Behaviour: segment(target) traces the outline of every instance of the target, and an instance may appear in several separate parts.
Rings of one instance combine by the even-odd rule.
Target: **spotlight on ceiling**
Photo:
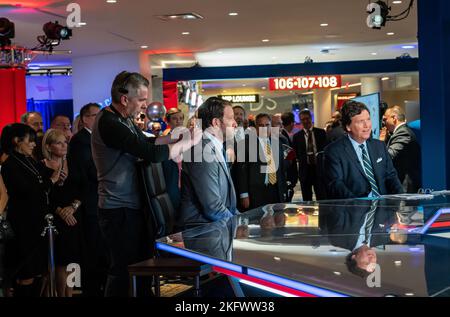
[[[53,40],[69,40],[72,35],[72,30],[67,27],[65,27],[61,25],[56,21],[57,22],[49,22],[45,24],[44,23],[43,30],[47,38]]]
[[[8,19],[4,17],[0,17],[0,46],[4,46],[12,44],[11,43],[11,39],[15,37],[15,26],[13,22],[12,22]]]
[[[69,28],[61,25],[57,22],[49,22],[43,25],[43,30],[45,35],[37,36],[37,40],[41,44],[32,50],[43,49],[50,52],[53,52],[53,48],[60,45],[61,40],[69,40],[72,35],[72,30]]]
[[[367,8],[367,13],[369,13],[369,15],[367,19],[367,25],[371,28],[376,29],[380,29],[385,26],[388,19],[388,16],[391,9],[384,1],[377,1],[369,4]]]
[[[367,24],[369,28],[380,29],[386,25],[386,22],[391,22],[400,21],[406,19],[411,14],[412,8],[414,4],[414,0],[410,0],[409,4],[407,8],[401,12],[397,14],[391,14],[391,7],[387,4],[390,2],[386,1],[379,0],[374,2],[369,3],[366,10],[369,15],[367,18]]]

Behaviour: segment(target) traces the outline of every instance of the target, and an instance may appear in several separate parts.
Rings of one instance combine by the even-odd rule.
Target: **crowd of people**
[[[115,77],[111,90],[112,104],[103,109],[93,102],[83,106],[73,128],[70,118],[59,114],[52,120],[50,129],[45,132],[42,117],[38,112],[28,112],[22,116],[21,123],[12,123],[4,128],[1,135],[0,215],[8,221],[15,235],[6,242],[3,286],[8,296],[45,296],[48,289],[47,240],[41,236],[47,214],[53,214],[58,232],[55,238],[56,285],[58,297],[72,296],[73,289],[67,285],[68,264],[79,263],[82,269],[82,295],[87,296],[127,296],[129,284],[127,266],[151,257],[152,238],[144,208],[137,165],[141,160],[162,164],[167,191],[176,213],[176,228],[180,230],[223,219],[266,204],[290,202],[299,182],[303,201],[364,197],[416,191],[420,186],[420,146],[413,133],[407,126],[404,113],[400,107],[389,108],[383,118],[388,137],[378,140],[373,139],[370,112],[364,104],[349,101],[335,114],[325,130],[314,126],[311,113],[307,108],[300,112],[301,129],[297,131],[294,113],[247,115],[245,108],[215,97],[208,98],[184,126],[185,116],[179,109],[171,109],[166,113],[167,131],[148,130],[141,115],[147,104],[149,81],[138,73],[122,72]],[[202,159],[193,158],[195,153],[201,153]]]

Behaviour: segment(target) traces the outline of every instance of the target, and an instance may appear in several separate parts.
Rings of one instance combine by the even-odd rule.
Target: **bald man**
[[[405,112],[398,106],[393,106],[386,111],[383,117],[383,121],[388,131],[391,135],[387,143],[388,152],[392,159],[394,166],[397,170],[398,176],[404,188],[407,193],[416,193],[421,186],[421,151],[420,146],[414,133],[407,125]]]

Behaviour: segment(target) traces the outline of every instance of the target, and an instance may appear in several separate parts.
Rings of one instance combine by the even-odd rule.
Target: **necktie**
[[[365,234],[365,238],[363,243],[368,244],[369,244],[370,240],[371,231],[373,226],[376,212],[378,203],[378,201],[373,201],[369,211],[366,215]]]
[[[362,152],[363,163],[365,172],[371,186],[372,191],[375,196],[381,196],[380,193],[378,186],[375,179],[373,170],[370,159],[363,143],[359,147],[361,148]]]
[[[316,157],[314,153],[314,147],[312,135],[313,132],[310,129],[307,134],[307,164],[311,165],[315,165],[316,163]]]
[[[271,185],[275,185],[277,182],[277,178],[275,165],[273,159],[272,153],[271,151],[271,147],[269,142],[266,142],[265,149],[269,176],[269,182]]]

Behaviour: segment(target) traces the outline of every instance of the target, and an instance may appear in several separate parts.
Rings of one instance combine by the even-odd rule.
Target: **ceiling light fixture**
[[[106,0],[106,2],[112,4],[117,3],[117,0]]]
[[[203,19],[205,18],[201,15],[197,13],[193,12],[188,12],[190,13],[169,14],[163,15],[156,15],[156,17],[164,21],[183,20],[196,20]]]
[[[386,81],[390,79],[389,77],[384,77],[380,80],[385,81]]]
[[[236,12],[231,12],[227,15],[232,16],[238,16],[238,13]]]
[[[190,32],[182,32],[182,35],[190,35]]]
[[[323,23],[319,25],[322,27],[326,27],[330,25],[327,23]]]
[[[267,39],[263,39],[262,42],[269,42],[271,40]]]
[[[392,36],[396,34],[393,32],[388,32],[387,34],[388,36]]]
[[[147,45],[143,45],[142,44],[141,49],[146,49],[149,47]]]

